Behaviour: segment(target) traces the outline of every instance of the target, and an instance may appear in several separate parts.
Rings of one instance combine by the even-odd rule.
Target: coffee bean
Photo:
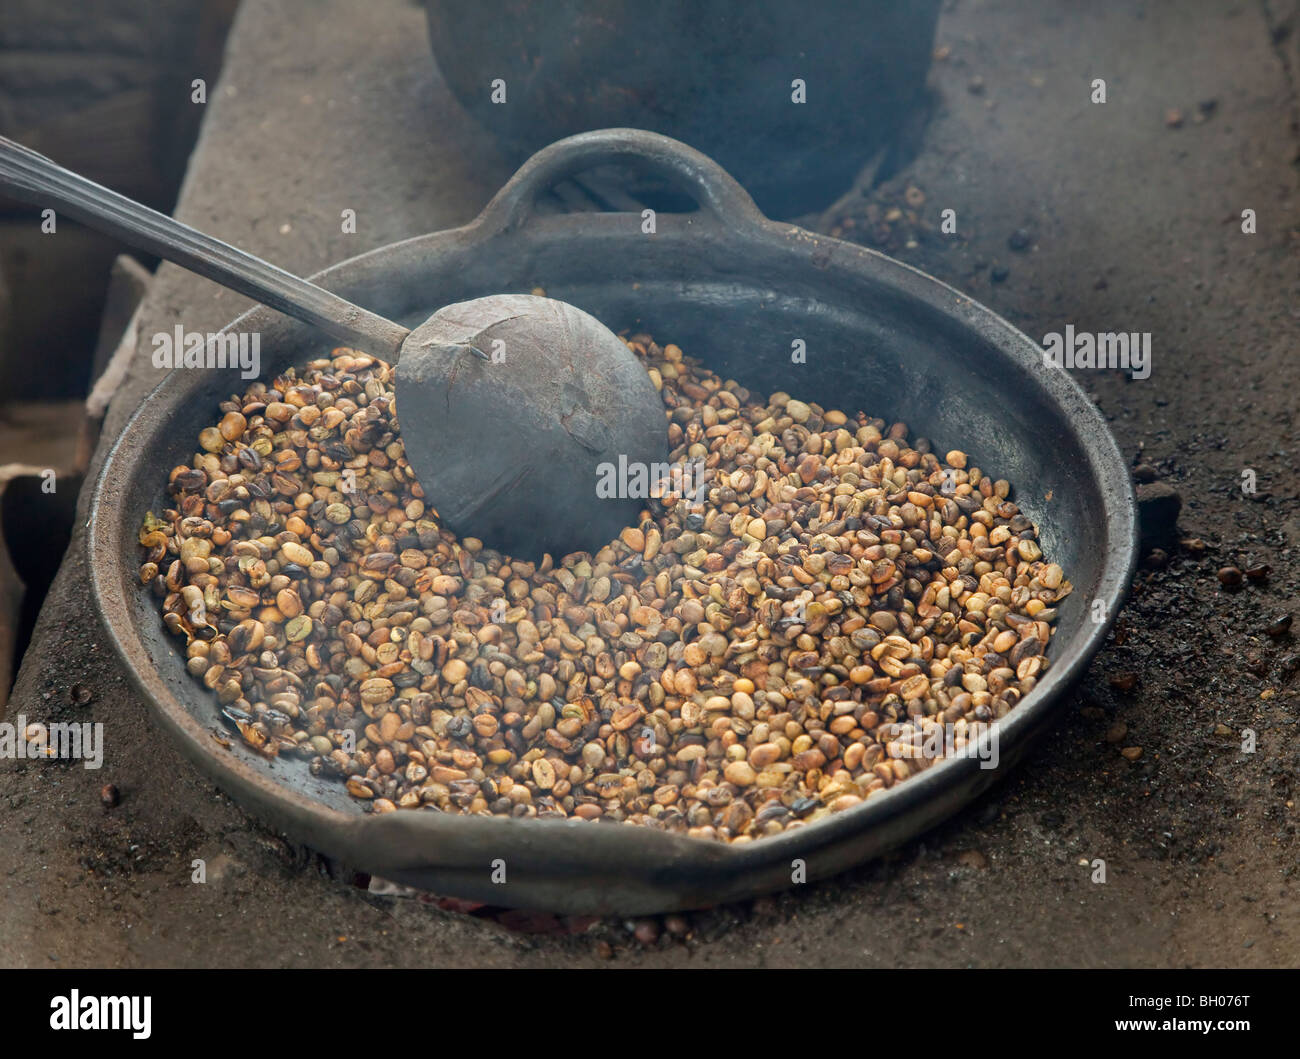
[[[1229,589],[1239,587],[1242,583],[1242,571],[1236,567],[1230,566],[1226,566],[1219,569],[1217,573],[1218,580],[1222,586]]]
[[[392,369],[347,349],[251,388],[199,436],[199,452],[169,475],[170,507],[141,527],[141,583],[163,608],[163,624],[185,642],[186,668],[218,697],[225,716],[255,753],[307,756],[313,776],[336,777],[374,812],[433,806],[441,811],[630,822],[717,840],[755,840],[842,811],[923,770],[923,729],[1003,718],[1044,673],[1051,624],[1072,587],[1060,565],[1045,562],[1034,525],[1012,501],[1010,483],[990,478],[959,448],[939,456],[905,427],[774,393],[766,400],[705,370],[679,350],[630,337],[664,401],[672,466],[702,466],[703,478],[648,499],[648,513],[597,551],[523,562],[442,530],[409,469],[393,414]]]

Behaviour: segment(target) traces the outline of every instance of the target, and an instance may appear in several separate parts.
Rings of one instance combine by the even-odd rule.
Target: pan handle
[[[491,201],[480,216],[480,225],[493,232],[522,228],[533,214],[538,196],[561,181],[596,166],[624,162],[663,177],[695,199],[702,213],[725,225],[737,228],[759,226],[767,220],[742,186],[711,158],[679,141],[660,134],[632,128],[612,128],[581,133],[553,143],[530,157]]]

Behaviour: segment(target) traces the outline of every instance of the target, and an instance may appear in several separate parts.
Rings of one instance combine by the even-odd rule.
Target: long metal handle
[[[355,305],[257,257],[211,237],[60,166],[44,156],[6,138],[0,136],[0,187],[15,197],[39,206],[53,207],[99,231],[118,238],[129,245],[161,257],[315,327],[338,340],[394,363],[409,330]]]

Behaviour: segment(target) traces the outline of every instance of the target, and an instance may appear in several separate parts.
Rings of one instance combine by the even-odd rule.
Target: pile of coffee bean
[[[377,812],[403,809],[626,822],[738,843],[781,832],[859,804],[934,765],[1012,709],[1041,676],[1057,603],[1072,589],[1058,565],[1043,562],[1035,528],[1010,499],[1010,489],[952,450],[941,457],[903,426],[775,394],[764,399],[644,334],[627,338],[663,399],[673,468],[636,523],[596,552],[521,562],[441,528],[404,459],[390,365],[346,348],[225,401],[220,422],[199,432],[200,452],[168,477],[174,507],[147,519],[138,539],[147,552],[140,579],[157,595],[167,627],[185,640],[189,671],[217,696],[230,723],[257,752],[300,756]]]

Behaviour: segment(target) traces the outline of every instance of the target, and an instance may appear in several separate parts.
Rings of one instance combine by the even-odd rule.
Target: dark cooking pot
[[[1135,503],[1125,466],[1100,414],[1064,371],[1045,368],[1039,347],[991,312],[948,286],[875,252],[764,219],[738,184],[706,157],[680,143],[643,131],[615,129],[575,136],[537,153],[467,227],[407,240],[335,265],[312,279],[387,317],[413,325],[444,304],[499,291],[527,291],[537,286],[592,313],[613,329],[644,328],[754,389],[785,389],[813,401],[903,420],[942,450],[960,447],[980,466],[1015,483],[1020,508],[1039,525],[1043,550],[1066,569],[1077,590],[1062,604],[1048,674],[999,726],[1001,768],[1010,767],[1048,722],[1066,687],[1084,671],[1121,603],[1136,560]],[[237,801],[297,839],[357,867],[396,881],[507,906],[628,914],[703,906],[788,887],[795,858],[804,860],[808,879],[828,876],[933,825],[992,784],[998,774],[970,756],[951,759],[856,807],[794,831],[736,847],[628,826],[461,816],[420,810],[368,816],[339,783],[313,778],[302,761],[267,760],[240,746],[225,750],[212,733],[223,729],[214,697],[187,674],[178,642],[164,631],[155,600],[139,586],[136,534],[146,512],[164,506],[167,471],[194,452],[192,432],[175,426],[212,421],[233,380],[217,371],[173,371],[134,415],[106,461],[93,499],[90,538],[93,591],[109,634],[156,717],[195,762]],[[533,203],[548,186],[586,167],[615,160],[647,166],[697,200],[698,212],[659,216],[656,235],[642,234],[639,215],[605,213],[540,216]],[[320,355],[329,343],[308,327],[260,307],[231,323],[230,330],[260,331],[266,376]],[[790,363],[794,340],[806,342],[807,364]],[[510,424],[483,424],[485,443]],[[506,882],[492,882],[494,863],[505,862]],[[1092,620],[1098,600],[1105,620]]]
[[[940,0],[746,0],[601,0],[424,0],[432,48],[443,79],[464,107],[517,162],[560,137],[613,126],[634,126],[682,139],[710,155],[740,181],[769,216],[786,217],[823,209],[846,190],[867,160],[914,128],[923,110]],[[794,103],[795,79],[803,81],[806,102]],[[657,189],[635,188],[642,197]]]

